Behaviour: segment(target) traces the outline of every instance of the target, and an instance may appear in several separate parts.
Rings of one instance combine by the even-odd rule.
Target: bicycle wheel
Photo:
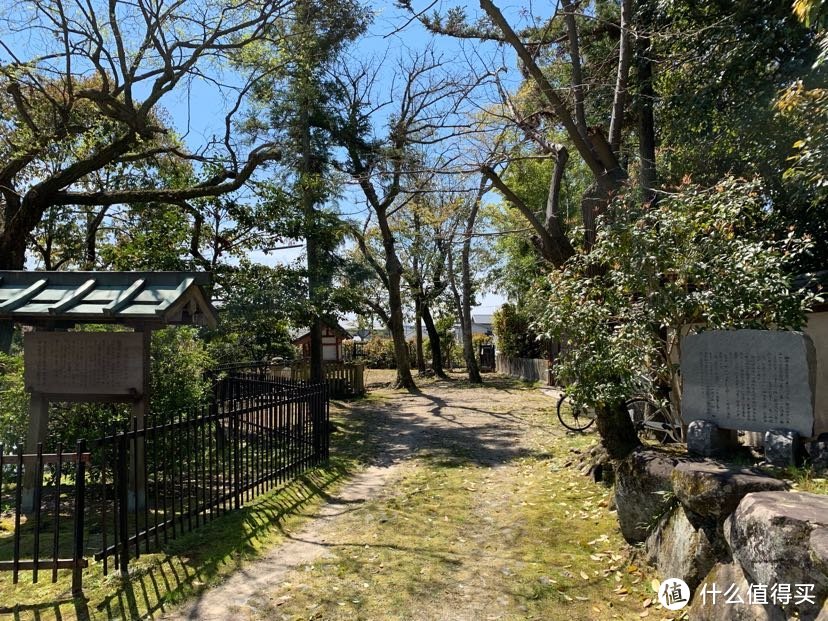
[[[582,408],[573,406],[569,401],[567,395],[563,394],[559,400],[557,406],[557,416],[562,425],[568,429],[580,432],[589,428],[595,421],[595,412],[590,408]]]
[[[626,407],[639,435],[643,439],[653,440],[661,444],[672,443],[678,441],[675,435],[675,427],[669,415],[665,412],[664,408],[646,398],[634,398],[626,401]]]

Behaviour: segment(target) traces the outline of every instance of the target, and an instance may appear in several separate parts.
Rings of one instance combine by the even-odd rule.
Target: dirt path
[[[460,382],[438,382],[427,384],[419,395],[383,391],[384,404],[375,401],[352,404],[347,416],[361,416],[371,409],[375,460],[325,504],[300,531],[287,533],[286,541],[165,619],[457,619],[592,618],[600,607],[579,613],[586,599],[573,588],[602,589],[602,583],[618,586],[600,563],[587,574],[578,558],[609,559],[621,545],[604,534],[615,527],[606,507],[606,490],[576,480],[558,497],[561,482],[549,479],[549,471],[558,469],[549,450],[566,435],[549,421],[552,398],[504,380],[482,388],[472,388]],[[557,514],[541,511],[551,498],[558,501],[562,520],[578,520],[575,530],[552,523]],[[560,444],[560,462],[571,458],[570,444]],[[556,538],[560,538],[551,561],[548,555]],[[536,617],[538,602],[547,607]],[[560,574],[548,575],[551,563]],[[552,605],[562,616],[545,611]],[[628,618],[614,613],[606,618]],[[576,606],[563,613],[569,602]]]
[[[229,614],[262,610],[267,603],[264,599],[268,590],[280,586],[292,571],[327,555],[346,533],[342,533],[338,523],[350,511],[370,500],[379,497],[387,487],[392,485],[403,463],[423,451],[467,451],[476,460],[489,465],[496,465],[525,450],[522,440],[526,431],[508,407],[514,396],[510,391],[488,391],[482,404],[479,391],[458,391],[448,382],[437,382],[428,387],[419,395],[385,393],[390,397],[383,426],[375,430],[380,447],[376,459],[377,463],[358,475],[342,489],[338,496],[322,507],[313,520],[300,532],[290,535],[290,540],[237,572],[222,584],[206,591],[190,605],[164,618],[213,620],[226,619]]]
[[[230,578],[215,588],[207,590],[188,606],[178,612],[162,617],[166,619],[197,619],[207,621],[224,621],[229,615],[244,612],[253,612],[262,608],[264,593],[282,583],[291,570],[324,556],[330,543],[327,533],[335,530],[337,518],[350,510],[351,506],[375,497],[394,474],[394,466],[373,466],[358,475],[342,489],[341,493],[320,509],[314,519],[302,530],[290,536],[290,540],[234,573]]]
[[[521,435],[515,420],[510,414],[498,412],[503,404],[488,399],[484,410],[476,398],[468,399],[457,398],[464,394],[452,389],[450,383],[436,383],[418,395],[389,393],[388,416],[383,417],[383,426],[375,430],[380,448],[376,457],[377,463],[358,475],[342,489],[339,495],[321,508],[313,520],[300,532],[290,535],[290,540],[236,573],[222,584],[205,592],[189,606],[163,618],[212,620],[226,619],[229,613],[254,612],[263,608],[265,593],[283,583],[290,571],[330,554],[330,548],[337,545],[341,533],[337,523],[354,508],[380,495],[398,475],[402,463],[423,450],[458,448],[458,443],[489,463],[496,463],[512,452],[521,450],[519,442],[513,441]],[[502,392],[498,401],[507,401],[510,393]]]

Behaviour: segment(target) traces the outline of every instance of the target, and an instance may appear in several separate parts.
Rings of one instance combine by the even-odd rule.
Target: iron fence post
[[[76,448],[77,465],[75,483],[75,504],[73,550],[73,563],[72,594],[76,596],[82,594],[82,577],[84,546],[85,488],[85,476],[86,472],[85,463],[82,455],[86,450],[86,440],[78,440]]]
[[[232,444],[233,448],[233,474],[234,496],[234,507],[239,510],[241,503],[241,497],[242,489],[240,475],[241,467],[240,460],[239,414],[237,410],[231,413],[232,428],[233,440]]]
[[[118,436],[117,449],[117,464],[118,501],[115,506],[118,515],[119,537],[120,541],[116,544],[120,546],[119,562],[119,569],[122,575],[126,575],[128,571],[129,549],[128,520],[128,479],[127,470],[128,466],[127,453],[127,436],[123,432]]]

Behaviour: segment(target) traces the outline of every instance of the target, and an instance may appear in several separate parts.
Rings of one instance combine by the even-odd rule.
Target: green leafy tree
[[[794,151],[788,160],[789,167],[783,175],[800,194],[787,206],[786,215],[801,234],[810,234],[816,243],[813,257],[802,265],[802,269],[823,269],[828,262],[828,88],[824,87],[828,79],[828,4],[821,0],[797,0],[794,4],[794,12],[803,24],[813,30],[820,53],[811,67],[811,71],[784,90],[776,102],[776,108],[783,119],[798,128],[799,134],[792,146]]]
[[[4,445],[7,453],[16,443],[24,440],[28,423],[29,395],[26,391],[23,376],[23,360],[20,354],[13,355],[0,353],[0,444]]]
[[[815,247],[792,268],[801,271],[823,269],[828,261],[828,200],[820,189],[826,162],[820,159],[820,140],[824,144],[826,110],[822,86],[826,80],[826,67],[820,67],[819,2],[798,2],[802,14],[813,18],[809,25],[798,20],[787,0],[762,0],[755,2],[729,0],[712,3],[680,2],[646,4],[652,30],[669,36],[654,37],[653,56],[661,60],[653,82],[657,94],[655,108],[659,141],[658,158],[660,174],[669,187],[687,178],[702,185],[712,185],[726,175],[762,179],[772,217],[768,223],[770,234],[783,239],[792,225],[799,236],[811,236]]]
[[[190,80],[206,75],[208,65],[224,65],[229,55],[260,41],[271,25],[284,16],[291,3],[266,0],[229,4],[198,0],[168,5],[162,11],[142,4],[143,11],[124,1],[68,3],[57,0],[25,0],[9,6],[0,16],[0,30],[28,34],[0,43],[0,213],[0,269],[23,269],[30,236],[49,208],[56,206],[96,207],[158,201],[169,203],[223,194],[240,189],[262,163],[278,157],[278,148],[263,142],[242,144],[232,138],[233,115],[239,110],[251,84],[261,77],[261,69],[252,65],[220,86],[230,101],[225,121],[226,135],[190,152],[162,120],[161,99],[185,91]],[[157,184],[153,178],[134,175],[135,184],[96,186],[94,177],[106,169],[139,170],[143,165],[165,159],[195,166],[194,183],[174,188]],[[10,322],[0,325],[0,349],[8,351],[11,332]]]
[[[264,120],[252,115],[248,120],[248,131],[269,134],[285,147],[281,165],[282,186],[294,200],[294,220],[299,226],[295,237],[304,239],[306,248],[307,312],[296,323],[305,320],[310,328],[310,378],[317,382],[324,378],[322,354],[322,319],[336,314],[338,310],[329,305],[335,274],[342,262],[335,253],[342,241],[344,228],[329,204],[339,191],[339,178],[331,172],[332,85],[327,76],[334,61],[344,48],[364,31],[367,25],[368,15],[364,8],[352,0],[299,0],[294,3],[289,17],[276,23],[273,30],[292,43],[290,50],[274,50],[264,45],[242,56],[241,63],[272,66],[271,79],[257,84],[254,90],[260,108],[264,109]]]
[[[531,320],[529,315],[512,304],[506,303],[493,313],[493,331],[496,338],[499,351],[510,357],[531,358],[541,358],[542,349],[537,335],[531,327]]]
[[[286,266],[270,267],[243,261],[236,269],[227,270],[222,277],[218,300],[220,321],[219,327],[206,335],[209,352],[218,363],[267,360],[277,357],[292,359],[295,355],[289,330],[290,320],[296,317],[303,317],[307,310],[303,302],[307,296],[307,288],[300,271]]]
[[[589,404],[607,412],[623,415],[621,403],[640,389],[640,376],[645,375],[664,391],[671,389],[674,406],[680,403],[681,387],[676,363],[680,358],[681,337],[689,330],[754,328],[797,329],[803,324],[810,295],[792,290],[788,265],[810,246],[792,235],[783,241],[767,240],[767,195],[759,183],[727,179],[708,190],[689,184],[652,207],[625,196],[616,200],[601,225],[597,242],[591,254],[577,256],[561,270],[550,273],[531,306],[537,328],[547,336],[568,343],[559,361],[558,371],[574,401]]]
[[[170,415],[204,403],[210,394],[210,381],[205,375],[215,362],[197,328],[189,326],[174,326],[155,331],[152,338],[151,365],[151,388],[150,411],[156,420],[163,420]]]

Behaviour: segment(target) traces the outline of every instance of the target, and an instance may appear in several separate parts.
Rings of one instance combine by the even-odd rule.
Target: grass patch
[[[293,621],[311,619],[337,620],[456,619],[459,611],[477,610],[481,619],[565,619],[569,620],[662,618],[650,586],[652,574],[635,560],[635,551],[621,539],[614,512],[608,510],[610,491],[564,465],[573,459],[571,449],[583,449],[595,441],[595,434],[567,434],[551,421],[549,402],[514,395],[524,387],[506,379],[502,387],[511,408],[516,397],[531,454],[488,466],[469,458],[468,447],[449,445],[418,451],[413,459],[400,465],[401,476],[386,493],[343,516],[329,538],[329,555],[300,569],[289,582],[266,594],[269,604],[255,614],[258,619]],[[478,388],[452,381],[450,388],[470,392]],[[486,405],[494,412],[502,402]]]
[[[238,511],[233,511],[194,531],[162,546],[161,550],[130,561],[128,578],[115,574],[103,576],[101,563],[91,561],[84,573],[84,598],[72,598],[70,572],[60,571],[58,582],[50,583],[50,571],[42,571],[38,585],[31,584],[31,572],[21,572],[19,584],[13,586],[11,572],[0,572],[0,619],[93,619],[140,618],[158,613],[215,583],[264,551],[280,543],[287,532],[297,529],[352,473],[356,471],[375,450],[369,436],[374,424],[370,413],[357,417],[347,415],[351,404],[335,402],[330,409],[337,431],[332,437],[332,457],[328,466],[311,471],[279,489],[263,495]]]
[[[774,474],[790,482],[792,491],[797,491],[818,494],[828,495],[828,472],[824,471],[816,472],[810,467],[804,467],[794,468],[790,467],[777,472]]]

